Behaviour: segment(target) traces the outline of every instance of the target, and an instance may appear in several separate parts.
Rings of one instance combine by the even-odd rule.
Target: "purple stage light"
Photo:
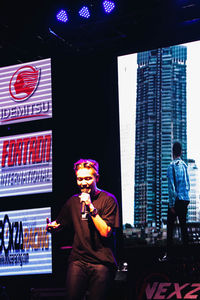
[[[103,4],[104,9],[106,13],[110,13],[112,10],[113,12],[113,10],[115,7],[115,3],[112,1],[104,1]]]
[[[83,7],[82,8],[79,12],[79,14],[81,17],[88,18],[90,17],[90,13],[88,7],[85,6]]]
[[[68,21],[68,17],[66,11],[64,10],[60,10],[57,14],[56,16],[58,21],[66,23]]]

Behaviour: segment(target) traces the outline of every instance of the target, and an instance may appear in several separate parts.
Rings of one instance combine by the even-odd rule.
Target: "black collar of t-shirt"
[[[99,196],[101,192],[101,190],[97,190],[94,194],[91,194],[91,199],[92,201],[96,200]]]

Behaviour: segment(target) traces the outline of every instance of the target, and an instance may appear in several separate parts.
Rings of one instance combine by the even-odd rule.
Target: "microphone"
[[[86,210],[86,206],[85,201],[81,201],[81,214],[85,214]]]
[[[80,194],[81,208],[81,214],[85,214],[86,212],[86,205],[85,200],[87,200],[89,196],[88,190],[87,189],[83,189],[81,195]]]

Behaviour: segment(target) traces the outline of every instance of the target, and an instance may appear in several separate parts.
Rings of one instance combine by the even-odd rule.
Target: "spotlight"
[[[58,21],[66,23],[68,21],[68,17],[66,11],[64,10],[60,10],[57,14],[56,16]]]
[[[104,9],[106,13],[111,13],[115,7],[115,3],[112,1],[104,1],[103,4]]]
[[[88,18],[90,17],[90,12],[88,8],[89,7],[83,6],[79,12],[79,14],[81,17]]]

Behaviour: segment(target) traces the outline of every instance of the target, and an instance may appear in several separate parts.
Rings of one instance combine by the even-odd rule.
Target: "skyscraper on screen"
[[[138,53],[137,60],[137,89],[136,112],[136,127],[135,150],[135,191],[134,214],[134,226],[139,227],[155,226],[159,231],[167,217],[168,197],[167,174],[167,168],[172,158],[171,150],[173,142],[177,141],[181,142],[183,150],[182,160],[187,161],[187,133],[186,92],[186,70],[187,50],[186,46],[179,45]]]

